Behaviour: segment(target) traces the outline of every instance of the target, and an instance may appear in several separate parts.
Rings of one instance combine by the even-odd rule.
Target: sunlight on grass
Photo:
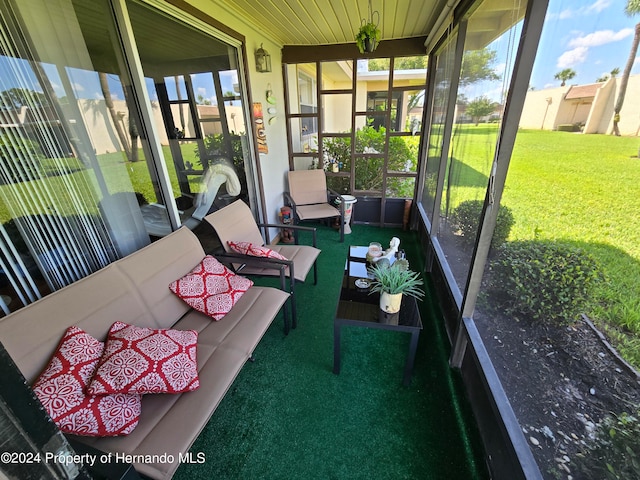
[[[597,258],[603,266],[608,281],[600,287],[592,309],[587,313],[617,341],[628,360],[640,366],[640,345],[636,337],[640,335],[640,235],[638,182],[640,178],[640,162],[635,155],[638,145],[638,138],[525,130],[519,132],[511,162],[502,204],[512,209],[516,221],[509,240],[521,240],[537,238],[562,240],[576,243]]]
[[[640,367],[640,222],[638,218],[640,199],[638,183],[640,179],[640,160],[636,157],[639,138],[602,135],[586,135],[563,132],[521,130],[518,134],[501,203],[511,209],[516,220],[508,240],[550,239],[570,243],[591,253],[602,265],[607,281],[599,286],[596,296],[586,312],[610,337],[629,361]],[[443,202],[443,210],[450,213],[465,200],[484,200],[497,134],[497,125],[457,125],[457,134],[452,150],[453,161],[447,173],[447,180],[452,186]]]

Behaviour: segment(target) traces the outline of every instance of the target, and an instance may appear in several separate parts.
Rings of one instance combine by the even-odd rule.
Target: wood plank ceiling
[[[369,0],[208,0],[219,8],[223,8],[245,21],[279,45],[316,45],[350,43],[355,41],[355,35],[363,21],[373,17],[374,23],[378,23],[381,30],[383,40],[425,36],[430,32],[447,3],[447,0],[371,0],[371,10],[378,13],[370,13]],[[450,5],[456,3],[449,0]]]

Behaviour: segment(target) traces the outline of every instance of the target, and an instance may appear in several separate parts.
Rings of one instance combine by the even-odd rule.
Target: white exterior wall
[[[576,113],[580,103],[580,99],[575,99],[573,100],[561,100],[558,109],[556,117],[554,121],[553,130],[557,129],[558,125],[572,124],[575,123]]]
[[[607,133],[607,128],[613,115],[613,100],[615,97],[615,79],[611,78],[600,87],[596,93],[589,116],[582,132],[586,134],[603,133]]]
[[[621,135],[626,136],[638,136],[640,127],[640,75],[630,76],[626,91],[623,107],[620,113],[620,121],[618,125]],[[611,117],[607,125],[606,133],[611,133],[613,125],[613,108],[615,105],[615,99],[618,95],[620,78],[616,76],[616,85],[614,98],[612,99],[611,112]]]
[[[616,77],[607,81],[598,91],[592,102],[578,99],[572,100],[564,100],[564,96],[571,87],[561,87],[528,92],[525,101],[520,123],[520,128],[554,130],[560,124],[585,122],[584,133],[610,134],[612,130],[615,101],[618,95],[620,78]],[[622,136],[637,136],[640,132],[640,75],[633,75],[629,79],[622,110],[620,114],[619,130]],[[550,104],[546,103],[548,99],[552,100]]]
[[[367,82],[361,81],[356,82],[356,110],[362,112],[366,111],[367,107]],[[366,124],[366,117],[361,115],[356,117],[355,128],[358,130],[363,128]]]
[[[570,87],[560,87],[550,89],[529,91],[526,96],[520,122],[520,128],[533,129],[554,130],[557,125],[556,120],[564,96]]]

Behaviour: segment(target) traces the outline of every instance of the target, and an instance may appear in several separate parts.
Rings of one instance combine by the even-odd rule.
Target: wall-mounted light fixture
[[[262,73],[271,72],[271,61],[270,54],[264,49],[262,43],[260,47],[255,51],[256,69],[257,71]]]

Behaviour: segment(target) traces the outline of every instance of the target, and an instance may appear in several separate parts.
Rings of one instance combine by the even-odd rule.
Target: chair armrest
[[[334,191],[335,190],[328,189],[329,194],[333,195],[341,200],[340,203],[340,207],[341,217],[344,218],[345,212],[345,201],[342,195]]]
[[[295,202],[289,192],[283,192],[284,199],[285,203],[286,204],[295,208]]]
[[[297,207],[295,202],[289,192],[283,192],[284,202],[285,206],[290,206],[292,210],[292,219],[295,219],[297,216]]]
[[[313,239],[312,242],[313,247],[317,248],[316,229],[315,227],[309,227],[291,224],[269,224],[259,223],[258,226],[262,228],[281,228],[279,229],[285,228],[293,230],[302,231],[312,232]]]
[[[215,258],[221,262],[231,265],[235,263],[239,263],[243,265],[239,269],[239,272],[244,265],[272,269],[278,269],[280,274],[281,291],[289,292],[286,288],[286,269],[289,268],[290,275],[290,279],[293,279],[294,271],[293,261],[262,257],[258,257],[236,253],[226,253],[214,254]]]

